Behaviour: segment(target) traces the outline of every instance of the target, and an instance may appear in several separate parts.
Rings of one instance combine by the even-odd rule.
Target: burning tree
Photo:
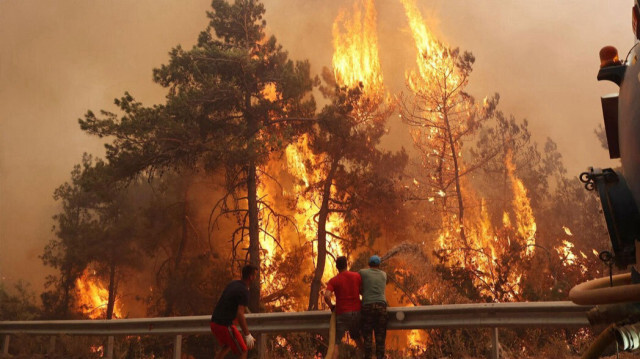
[[[471,53],[449,48],[436,40],[427,29],[413,1],[403,0],[418,52],[418,72],[412,71],[407,76],[407,84],[412,96],[400,98],[402,119],[413,128],[411,132],[415,145],[422,155],[422,166],[429,175],[425,177],[424,186],[428,192],[424,193],[429,201],[434,201],[437,197],[447,221],[456,221],[457,225],[450,223],[444,225],[452,228],[456,227],[462,241],[467,242],[464,223],[465,209],[461,179],[480,166],[483,161],[467,166],[463,166],[463,140],[471,135],[488,119],[492,116],[498,101],[498,96],[485,100],[482,106],[476,106],[474,98],[465,92],[475,59]]]
[[[61,318],[68,318],[75,302],[73,292],[76,280],[81,276],[90,259],[85,252],[87,240],[91,236],[92,217],[87,206],[88,196],[81,187],[82,171],[92,164],[86,155],[81,165],[75,165],[71,173],[71,183],[66,183],[58,187],[54,193],[54,199],[61,201],[62,212],[53,217],[57,223],[53,229],[58,239],[49,241],[41,258],[45,264],[57,269],[60,274],[47,276],[46,288],[51,288],[41,296],[46,309],[53,316]]]
[[[94,312],[94,302],[90,303],[87,313],[92,317],[112,318],[115,311],[118,282],[123,276],[126,268],[134,268],[140,263],[138,259],[141,254],[141,248],[136,231],[139,226],[136,214],[136,205],[141,198],[124,188],[120,182],[114,180],[109,167],[104,161],[98,160],[94,161],[91,156],[84,155],[82,165],[77,165],[72,172],[72,182],[60,186],[55,193],[55,198],[63,202],[63,211],[54,217],[59,222],[56,231],[57,239],[51,241],[46,248],[42,258],[45,263],[60,270],[60,277],[49,277],[49,286],[54,286],[54,290],[44,295],[44,300],[53,306],[63,317],[68,315],[70,308],[75,308],[75,304],[82,306],[82,297],[85,288],[92,286],[85,274],[90,267],[107,283],[107,288],[98,300],[100,306],[106,305],[106,309]]]
[[[418,71],[412,71],[407,76],[407,84],[412,96],[400,98],[402,119],[413,127],[411,133],[415,144],[421,155],[421,168],[427,174],[414,182],[420,191],[419,198],[438,205],[439,222],[434,225],[438,229],[437,248],[436,253],[442,262],[451,267],[444,272],[459,278],[461,283],[465,283],[464,275],[468,275],[465,295],[472,298],[515,299],[520,292],[519,281],[524,269],[517,269],[514,259],[533,254],[536,226],[526,189],[515,173],[510,154],[504,158],[509,185],[510,209],[503,211],[501,228],[493,225],[489,217],[489,209],[485,200],[478,197],[472,189],[469,174],[486,164],[504,150],[504,146],[497,146],[481,153],[475,162],[464,164],[463,143],[494,115],[498,100],[496,95],[477,106],[472,96],[465,92],[475,60],[472,54],[447,47],[435,39],[428,30],[414,2],[410,0],[403,1],[418,51]]]
[[[113,144],[107,146],[107,158],[124,178],[144,174],[151,176],[158,171],[174,169],[179,172],[204,170],[211,174],[216,170],[225,172],[225,185],[227,194],[222,196],[232,201],[231,205],[219,207],[225,215],[242,213],[239,225],[248,235],[248,262],[260,267],[260,235],[261,231],[258,190],[260,179],[259,170],[272,152],[284,147],[295,130],[292,124],[302,122],[312,116],[315,105],[309,94],[314,82],[309,73],[309,62],[292,62],[274,37],[265,38],[264,6],[255,0],[237,0],[233,5],[221,0],[212,2],[213,11],[208,13],[210,20],[209,27],[201,33],[194,48],[186,52],[179,46],[171,51],[169,63],[154,71],[154,80],[169,90],[166,104],[152,107],[145,107],[127,94],[116,103],[125,114],[120,118],[114,113],[104,112],[101,120],[90,111],[81,122],[81,128],[92,134],[114,138]],[[258,312],[260,299],[260,280],[252,285],[250,308]]]
[[[334,23],[333,31],[334,41],[333,74],[326,68],[323,75],[326,86],[321,88],[323,94],[333,102],[324,108],[318,117],[318,121],[308,134],[308,145],[316,160],[305,162],[306,171],[314,174],[314,181],[308,184],[305,195],[310,196],[317,202],[317,260],[311,283],[308,310],[318,309],[318,299],[325,270],[327,246],[331,242],[335,255],[355,249],[358,244],[365,244],[366,235],[372,236],[376,226],[362,214],[369,208],[377,206],[379,210],[389,209],[385,205],[394,206],[395,181],[388,173],[400,173],[407,161],[404,152],[395,154],[379,149],[380,139],[385,133],[385,123],[393,109],[384,102],[384,89],[378,57],[375,3],[371,0],[354,2],[353,17],[347,16],[347,12],[342,11]],[[396,211],[390,210],[390,217]]]
[[[333,92],[326,88],[324,92],[333,98],[333,104],[325,107],[319,117],[318,124],[309,135],[309,147],[320,161],[313,163],[307,161],[307,170],[319,173],[318,180],[310,184],[305,195],[314,197],[318,201],[317,226],[317,257],[315,270],[310,289],[309,310],[317,309],[318,298],[324,273],[327,253],[328,235],[331,240],[335,254],[348,253],[360,245],[373,244],[375,229],[375,225],[370,216],[362,216],[371,207],[388,214],[388,219],[393,217],[396,212],[394,205],[398,205],[396,191],[397,176],[390,176],[389,173],[401,173],[406,161],[406,155],[402,152],[395,154],[379,149],[379,142],[385,131],[384,125],[388,115],[387,111],[378,112],[378,104],[373,105],[361,87],[350,88],[337,86],[327,75],[324,80],[333,86]]]
[[[547,144],[542,155],[531,139],[526,120],[519,123],[512,117],[508,118],[495,109],[499,100],[497,95],[477,105],[472,96],[465,92],[475,59],[471,54],[447,47],[435,39],[426,26],[413,0],[403,0],[418,52],[418,70],[408,73],[406,82],[411,96],[400,97],[401,115],[404,121],[413,127],[411,133],[421,157],[421,170],[425,175],[413,181],[418,193],[414,198],[430,203],[439,216],[431,226],[436,229],[436,254],[442,262],[440,271],[444,278],[457,283],[456,287],[465,298],[475,300],[524,300],[526,290],[531,294],[538,274],[545,272],[545,278],[557,278],[562,268],[553,269],[558,258],[565,258],[564,264],[573,265],[578,262],[572,244],[562,232],[563,224],[544,229],[545,237],[542,244],[537,240],[538,227],[534,213],[534,207],[557,207],[553,196],[562,196],[569,187],[559,156],[552,142]],[[464,154],[463,145],[479,133],[479,137],[472,148]],[[548,180],[554,176],[559,181],[554,194]],[[468,176],[480,169],[484,176]],[[580,256],[585,262],[588,257],[583,249]],[[432,297],[435,292],[417,291]],[[565,242],[558,243],[563,236]]]

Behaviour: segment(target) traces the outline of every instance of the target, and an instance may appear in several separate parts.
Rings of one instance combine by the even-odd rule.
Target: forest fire
[[[105,319],[109,295],[108,291],[102,284],[98,277],[88,269],[76,280],[77,298],[77,304],[82,313],[92,319]],[[114,318],[122,318],[122,303],[116,297],[114,308]]]
[[[443,220],[441,233],[438,238],[438,244],[445,255],[445,261],[453,267],[458,266],[471,270],[474,275],[474,282],[483,294],[496,300],[517,300],[521,290],[519,280],[523,274],[522,269],[515,265],[510,269],[506,284],[509,288],[507,297],[499,296],[496,290],[504,279],[501,274],[504,270],[499,262],[504,258],[511,257],[520,253],[526,257],[530,257],[534,254],[536,225],[525,187],[515,173],[509,154],[504,162],[508,169],[508,179],[511,184],[511,208],[504,211],[501,224],[493,223],[490,218],[488,205],[484,198],[479,198],[472,190],[463,188],[465,202],[473,204],[466,213],[464,223],[465,237],[461,238],[457,219],[453,215]]]
[[[405,110],[409,124],[417,126],[412,132],[415,144],[429,150],[423,152],[423,165],[434,165],[437,170],[429,179],[437,189],[430,199],[437,198],[442,212],[440,231],[437,242],[442,260],[450,266],[464,268],[473,274],[475,284],[482,294],[497,300],[517,300],[521,290],[519,282],[523,274],[521,269],[514,265],[506,278],[501,277],[501,258],[511,257],[521,252],[523,256],[531,257],[535,250],[536,223],[525,186],[517,176],[510,150],[503,155],[507,181],[511,190],[511,205],[504,208],[501,226],[491,222],[490,210],[486,200],[475,193],[469,180],[460,175],[467,172],[462,153],[461,144],[455,144],[475,125],[470,121],[459,121],[455,114],[464,114],[481,117],[487,106],[486,101],[478,109],[473,102],[466,100],[462,91],[468,80],[468,74],[456,64],[456,55],[434,37],[428,29],[414,1],[402,0],[417,49],[417,71],[408,72],[406,76],[408,86],[424,104],[420,108],[428,114],[424,117],[414,109]],[[506,294],[498,289],[506,279]]]
[[[497,110],[499,95],[478,101],[466,89],[475,59],[472,54],[450,47],[435,37],[414,0],[400,0],[394,5],[404,12],[417,55],[415,70],[405,69],[405,92],[390,95],[380,64],[375,0],[353,0],[353,6],[340,11],[333,23],[332,69],[323,71],[321,83],[311,71],[310,61],[291,62],[274,37],[267,37],[265,22],[256,23],[251,33],[235,38],[245,28],[218,29],[240,13],[255,11],[247,19],[262,19],[263,7],[233,9],[241,3],[213,2],[212,22],[191,52],[182,48],[170,53],[172,63],[154,71],[154,79],[168,88],[167,105],[146,108],[128,95],[115,102],[125,114],[122,119],[109,111],[102,120],[92,111],[80,123],[89,132],[110,140],[107,160],[85,161],[72,172],[74,182],[55,193],[76,216],[57,216],[62,248],[72,248],[79,240],[66,219],[75,219],[74,226],[99,230],[120,252],[111,274],[146,271],[144,278],[156,278],[152,289],[142,295],[121,295],[93,270],[87,269],[76,282],[77,310],[92,319],[105,318],[109,302],[115,318],[123,317],[123,297],[130,316],[137,298],[148,314],[163,317],[203,314],[245,263],[259,264],[259,281],[251,283],[249,309],[253,312],[284,312],[327,309],[322,294],[328,280],[336,274],[335,258],[345,254],[353,271],[365,267],[374,252],[382,257],[381,269],[388,273],[385,299],[390,307],[565,299],[569,284],[584,275],[597,259],[584,253],[599,245],[580,243],[587,233],[597,233],[583,217],[559,218],[548,213],[566,211],[579,198],[566,183],[559,153],[550,145],[539,153],[525,121],[521,123]],[[479,348],[473,335],[450,336],[445,329],[390,331],[389,348],[399,355],[430,355],[447,344],[447,336]],[[323,351],[320,334],[310,333],[274,337],[267,345],[297,357],[307,357],[307,350]],[[387,120],[402,121],[411,140],[399,150],[386,147]],[[94,257],[89,268],[106,268],[99,255]],[[65,287],[50,296],[64,304]],[[58,252],[49,249],[50,263],[59,264]],[[130,281],[121,286],[120,290],[139,290]],[[314,97],[317,90],[324,96],[322,109]],[[100,182],[103,176],[118,184]],[[142,256],[149,260],[142,264],[135,262]]]
[[[307,244],[311,245],[312,253],[318,252],[316,237],[318,228],[317,215],[322,199],[319,193],[311,188],[323,180],[323,169],[319,165],[323,161],[313,154],[309,147],[308,136],[304,135],[297,142],[286,146],[284,158],[273,159],[269,164],[268,168],[282,168],[293,179],[285,185],[264,180],[258,190],[260,198],[271,199],[277,198],[288,203],[293,203],[293,209],[288,215],[276,214],[273,208],[268,208],[266,203],[259,208],[262,213],[260,243],[264,268],[271,268],[264,279],[268,289],[267,295],[283,290],[286,286],[292,284],[293,278],[280,278],[273,269],[291,254],[301,250]],[[327,249],[331,256],[336,257],[344,254],[339,240],[342,223],[340,215],[330,214],[327,219],[326,228],[330,235],[327,239]],[[291,298],[287,301],[277,300],[271,304],[280,307],[301,308],[301,304]],[[324,271],[323,283],[336,274],[334,266],[326,266]],[[313,270],[313,260],[306,264],[300,263],[309,271]],[[298,272],[304,269],[298,267]]]
[[[516,174],[516,168],[509,152],[504,155],[504,164],[511,194],[509,205],[504,208],[501,223],[493,223],[486,200],[474,192],[469,181],[461,181],[460,190],[463,200],[469,204],[464,219],[453,213],[443,215],[437,242],[439,250],[445,253],[447,266],[473,269],[475,284],[482,294],[497,300],[517,300],[522,290],[519,282],[523,274],[522,269],[514,266],[506,279],[502,277],[501,258],[513,255],[519,251],[529,258],[535,253],[536,223],[525,186]],[[333,71],[337,84],[349,88],[360,87],[364,97],[373,100],[373,113],[380,107],[384,87],[378,57],[375,4],[372,0],[359,0],[354,3],[352,16],[346,11],[341,11],[333,25],[334,42]],[[310,147],[308,135],[304,135],[285,149],[285,159],[271,160],[284,166],[294,180],[286,195],[294,199],[295,209],[293,216],[298,235],[307,243],[312,243],[312,253],[317,253],[318,214],[323,199],[318,191],[312,188],[323,181],[328,172],[329,158],[314,154]],[[429,32],[414,2],[410,0],[402,0],[418,50],[418,73],[407,72],[407,83],[414,92],[436,91],[439,85],[452,88],[459,87],[467,80],[453,71],[455,58]],[[276,241],[279,225],[263,221],[264,231],[261,241],[265,266],[273,266],[276,260],[282,260],[291,249],[287,244]],[[414,140],[431,146],[433,155],[439,156],[448,150],[452,151],[460,171],[464,171],[462,151],[445,147],[438,150],[437,140],[444,135],[436,125],[413,132]],[[342,216],[336,213],[329,213],[325,227],[329,235],[326,243],[328,255],[335,257],[344,253],[341,241]],[[453,196],[450,189],[440,188],[430,198],[430,203],[440,202],[444,209],[450,205]],[[427,340],[426,333],[411,330],[405,340],[413,347],[424,346]],[[260,196],[276,198],[281,188],[262,185]],[[333,265],[325,266],[321,281],[325,282],[336,273]],[[280,287],[273,273],[264,278],[271,288]],[[417,292],[429,298],[430,286],[425,283]],[[443,179],[451,182],[455,175],[450,172]],[[506,294],[498,294],[500,285],[507,287]],[[269,95],[275,99],[274,89],[269,88]],[[335,187],[331,185],[331,196],[335,195]],[[362,115],[355,107],[355,116]],[[442,163],[450,169],[453,164]],[[414,186],[421,183],[414,179]],[[403,302],[399,297],[392,300]]]

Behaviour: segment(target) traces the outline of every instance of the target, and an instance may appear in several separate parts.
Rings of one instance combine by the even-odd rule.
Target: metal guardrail
[[[521,302],[517,303],[498,303],[464,304],[406,307],[389,307],[388,330],[408,329],[495,328],[493,332],[494,357],[497,358],[498,328],[505,327],[584,327],[590,325],[585,314],[592,307],[576,305],[570,302]],[[174,347],[174,357],[179,357],[182,335],[205,334],[210,333],[209,324],[210,316],[201,316],[134,319],[100,320],[30,321],[0,321],[0,333],[5,335],[3,352],[8,354],[9,334],[52,335],[116,336],[123,335],[176,335]],[[306,311],[302,312],[247,314],[247,321],[251,332],[259,334],[299,332],[327,332],[329,328],[330,311]]]

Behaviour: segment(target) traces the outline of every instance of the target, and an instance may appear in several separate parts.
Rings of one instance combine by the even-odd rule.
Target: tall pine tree
[[[115,113],[103,112],[101,118],[90,112],[80,122],[83,129],[95,135],[114,137],[113,142],[107,146],[107,158],[122,176],[151,175],[168,168],[179,170],[224,170],[226,174],[226,187],[234,203],[234,208],[221,207],[222,214],[244,212],[244,221],[239,225],[249,227],[248,262],[260,268],[260,216],[257,192],[259,184],[259,168],[268,158],[271,152],[283,148],[300,124],[311,118],[316,107],[310,93],[315,81],[310,75],[310,64],[306,61],[293,63],[274,37],[265,37],[264,7],[258,0],[236,0],[232,5],[222,0],[213,0],[212,5],[213,11],[208,12],[209,26],[201,33],[195,46],[187,51],[178,46],[171,51],[169,63],[154,71],[154,80],[169,90],[166,104],[152,107],[145,107],[128,94],[115,102],[125,114],[119,118]],[[259,311],[260,284],[258,279],[251,287],[250,310]]]

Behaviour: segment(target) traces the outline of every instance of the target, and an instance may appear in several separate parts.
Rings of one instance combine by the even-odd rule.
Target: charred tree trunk
[[[180,266],[183,256],[184,251],[186,247],[188,238],[188,185],[184,192],[183,204],[182,227],[182,233],[178,248],[176,254],[172,276],[182,276]],[[164,312],[164,316],[167,317],[172,314],[175,303],[175,292],[172,291],[166,302],[166,306]]]
[[[331,164],[330,170],[324,184],[322,194],[322,202],[318,216],[317,249],[317,257],[316,266],[313,279],[311,283],[308,310],[317,310],[320,289],[322,284],[322,278],[325,268],[327,251],[326,244],[326,238],[327,234],[326,229],[326,224],[329,213],[329,202],[331,194],[331,188],[334,176],[337,169],[338,160],[336,159]]]
[[[249,226],[249,263],[258,269],[257,278],[251,283],[250,290],[249,307],[250,311],[255,313],[259,312],[259,306],[261,294],[261,271],[260,246],[259,237],[260,233],[258,204],[257,193],[257,166],[255,158],[258,149],[250,147],[250,157],[247,170],[247,193]],[[258,120],[252,112],[251,99],[251,93],[245,94],[245,105],[244,114],[247,121],[247,142],[252,146],[256,146],[252,142],[258,132],[259,126]]]
[[[460,182],[460,171],[457,157],[457,153],[449,120],[448,115],[445,111],[444,116],[443,115],[446,128],[446,133],[451,151],[453,161],[454,173],[454,177],[456,189],[456,193],[458,205],[458,220],[460,227],[460,236],[464,244],[468,245],[467,239],[464,226],[464,205]]]
[[[75,303],[72,292],[75,290],[76,281],[82,274],[86,266],[86,263],[80,264],[69,257],[70,249],[68,244],[65,249],[65,259],[61,268],[62,276],[61,281],[62,297],[60,305],[60,314],[62,319],[69,319],[72,307]],[[77,227],[81,222],[80,211],[77,207],[72,213],[73,222]],[[79,237],[74,237],[77,242]]]
[[[259,269],[260,269],[260,254],[259,231],[259,221],[257,197],[257,178],[255,162],[253,160],[249,162],[247,179],[248,199],[249,223],[249,263]],[[259,310],[260,296],[260,283],[261,275],[260,270],[258,270],[257,277],[251,284],[250,290],[249,309],[256,314]]]
[[[116,289],[117,288],[116,283],[116,265],[113,261],[110,263],[109,274],[109,278],[108,299],[106,315],[106,319],[112,319],[114,310],[115,303]]]
[[[64,270],[61,282],[62,295],[61,302],[59,305],[60,315],[60,319],[68,319],[69,317],[71,302],[71,293],[75,286],[75,279],[70,268]]]
[[[508,171],[505,166],[502,172],[502,194],[501,201],[502,205],[501,212],[504,213],[507,211],[507,206],[508,206],[507,202],[508,182]],[[505,157],[503,163],[506,158],[507,154],[509,150],[507,144],[507,139],[505,136],[504,132],[501,132],[501,141],[503,149],[502,151]]]

